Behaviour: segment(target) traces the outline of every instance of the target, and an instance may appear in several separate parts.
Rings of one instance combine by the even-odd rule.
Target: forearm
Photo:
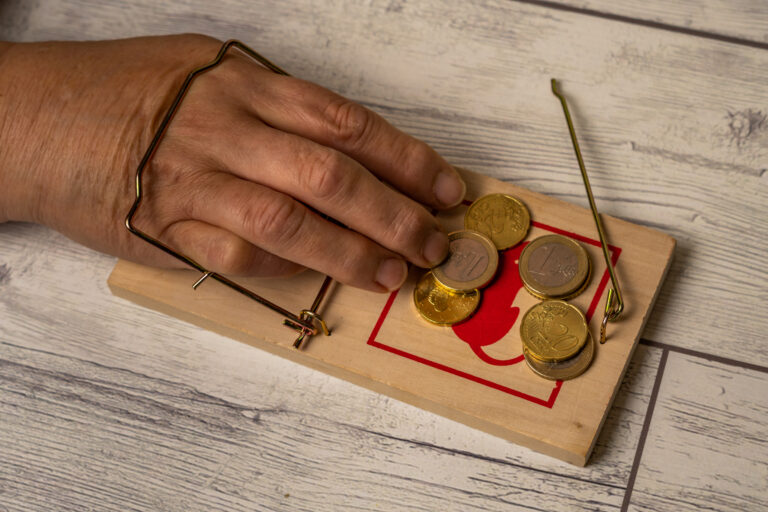
[[[149,59],[134,59],[144,47],[134,50],[132,40],[120,42],[49,42],[6,44],[0,57],[0,220],[32,221],[48,225],[93,246],[93,241],[81,239],[72,226],[92,224],[92,218],[77,218],[82,215],[120,216],[111,209],[130,203],[130,171],[134,169],[175,83],[183,79],[186,58],[180,56],[179,69],[169,68],[166,61],[162,69],[153,68]]]
[[[81,77],[82,67],[72,57],[78,50],[79,43],[43,43],[17,43],[4,53],[0,90],[3,100],[0,106],[0,192],[3,219],[37,222],[60,228],[59,222],[66,218],[65,205],[73,200],[73,194],[88,187],[88,175],[96,168],[111,164],[97,148],[89,145],[87,140],[102,135],[92,129],[95,119],[106,112],[98,107],[99,98],[87,83],[106,79],[98,76]],[[114,140],[115,146],[110,151],[119,151],[120,141]],[[71,186],[77,180],[83,181],[80,187]]]
[[[13,122],[10,118],[14,111],[13,103],[16,99],[14,97],[13,77],[17,76],[17,71],[10,62],[9,55],[16,44],[0,40],[0,222],[11,220],[20,220],[16,205],[16,187],[11,172],[10,156],[13,151],[11,136]]]
[[[16,43],[6,48],[0,66],[0,145],[0,212],[1,219],[45,223],[53,217],[49,212],[64,191],[60,188],[54,194],[49,184],[66,182],[65,174],[73,171],[73,155],[77,155],[82,135],[76,128],[78,90],[70,86],[69,78],[58,43]]]

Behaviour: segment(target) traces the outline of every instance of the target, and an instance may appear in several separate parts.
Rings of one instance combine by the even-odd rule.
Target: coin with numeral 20
[[[577,354],[585,344],[589,336],[588,324],[584,315],[577,307],[561,300],[546,300],[534,306],[526,312],[521,321],[520,332],[523,347],[535,358],[543,362],[561,362],[571,358]]]

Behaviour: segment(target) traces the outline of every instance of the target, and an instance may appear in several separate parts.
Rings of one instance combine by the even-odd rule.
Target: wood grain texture
[[[291,71],[367,103],[399,126],[431,142],[453,162],[579,203],[584,197],[560,115],[547,90],[549,76],[561,78],[572,105],[599,204],[603,211],[668,231],[679,240],[676,263],[645,335],[661,342],[768,365],[763,343],[768,320],[759,304],[765,303],[768,280],[765,271],[768,177],[766,52],[698,38],[510,2],[309,1],[273,2],[242,0],[108,3],[91,0],[7,0],[0,3],[0,36],[14,40],[115,38],[146,34],[192,31],[243,39]],[[363,509],[408,497],[431,508],[453,508],[437,491],[468,496],[479,483],[450,480],[450,473],[469,459],[478,482],[486,472],[504,477],[495,494],[530,507],[567,510],[590,502],[592,492],[573,496],[565,483],[575,479],[577,488],[594,490],[579,480],[617,487],[625,486],[659,354],[640,346],[635,358],[647,357],[628,374],[587,469],[571,467],[422,411],[113,298],[104,282],[115,260],[88,251],[41,227],[0,224],[0,340],[26,347],[9,356],[9,345],[0,345],[0,360],[25,365],[19,375],[79,375],[86,382],[54,404],[48,390],[36,401],[33,387],[13,397],[24,405],[7,406],[7,380],[0,385],[0,510],[123,509],[224,509],[236,499],[229,497],[252,485],[222,469],[225,498],[200,498],[188,483],[199,481],[172,468],[187,456],[174,451],[204,438],[210,459],[199,464],[210,476],[226,464],[227,448],[198,426],[183,435],[149,421],[129,423],[110,402],[131,374],[140,382],[136,395],[151,394],[152,389],[211,400],[211,408],[252,437],[255,422],[243,424],[221,401],[251,410],[287,410],[295,413],[257,454],[250,450],[245,474],[283,446],[303,450],[293,431],[318,422],[324,429],[305,461],[320,483],[307,480],[285,491],[277,486],[292,479],[293,462],[282,472],[270,461],[276,479],[231,508],[263,508],[291,490],[301,496],[296,510],[318,503],[304,495],[319,492],[332,504],[340,504],[342,485]],[[696,504],[712,488],[716,505],[739,503],[733,495],[755,493],[755,464],[693,446],[689,455],[647,447],[643,463],[653,470],[640,475],[635,498],[642,507],[675,511],[681,486],[670,485],[664,459],[685,471],[683,480]],[[380,458],[362,456],[380,445],[367,436],[347,454],[346,429],[331,427],[337,421],[388,438],[407,467],[430,470],[430,478],[406,480],[400,467],[384,478],[373,472],[391,451],[379,451]],[[95,471],[111,453],[132,461],[147,447],[150,432],[154,451],[143,451],[147,463],[135,469],[144,486],[133,498],[119,493],[130,485],[108,470]],[[105,381],[86,408],[92,425],[81,431],[51,410],[82,407],[87,381],[97,370]],[[733,420],[704,424],[721,436],[732,430],[750,435],[765,419],[764,411],[753,411],[741,403]],[[211,416],[202,402],[160,396],[158,403]],[[764,19],[751,16],[744,24],[706,16],[746,37]],[[333,483],[316,470],[326,461],[348,461]],[[680,2],[663,4],[667,14],[645,1],[642,8],[668,23]],[[611,489],[597,492],[593,508],[617,506]],[[532,499],[550,492],[558,497],[543,507]],[[37,445],[23,437],[26,428],[42,437]],[[92,444],[105,451],[97,462],[90,461]],[[731,369],[726,366],[709,375],[727,380]],[[41,454],[47,438],[60,445]],[[699,470],[718,460],[718,473]],[[699,5],[708,10],[723,3],[709,0]],[[6,452],[15,454],[13,465],[3,465]],[[678,432],[675,438],[690,441],[698,436]],[[489,499],[477,492],[472,498],[482,505]],[[727,403],[710,415],[723,417]],[[537,487],[513,486],[520,479]],[[661,482],[642,484],[658,474]],[[146,505],[145,495],[161,505]],[[748,439],[759,455],[762,446]],[[485,508],[501,508],[497,499]]]
[[[643,456],[633,491],[631,511],[661,511],[665,510],[692,511],[708,510],[717,511],[760,511],[768,509],[768,440],[765,435],[768,412],[768,374],[730,367],[671,352],[668,359]]]
[[[710,33],[760,43],[768,43],[768,3],[758,0],[679,0],[671,2],[660,0],[640,2],[629,0],[556,0],[556,4],[603,13],[616,15],[632,19],[660,23],[666,25]]]
[[[617,249],[611,254],[621,262],[624,302],[634,305],[609,327],[610,342],[600,346],[589,369],[576,380],[556,384],[532,373],[523,362],[520,322],[524,313],[540,302],[507,276],[520,276],[514,248],[504,253],[495,284],[481,291],[483,298],[477,317],[495,307],[508,313],[495,315],[502,332],[479,340],[483,347],[472,348],[450,328],[435,326],[421,319],[412,302],[413,290],[424,269],[414,269],[397,294],[377,294],[337,284],[319,311],[334,333],[331,337],[315,336],[299,352],[291,346],[296,333],[287,330],[276,314],[215,282],[192,291],[189,285],[198,278],[195,272],[161,270],[121,261],[110,275],[109,284],[113,294],[349,381],[577,465],[585,465],[668,268],[675,240],[660,232],[606,216],[603,223]],[[525,242],[559,231],[579,240],[592,261],[593,278],[582,294],[570,301],[589,317],[591,336],[597,339],[608,289],[608,274],[590,210],[462,169],[469,201],[493,193],[505,193],[522,200],[534,220]],[[296,313],[309,306],[323,279],[318,273],[306,272],[285,280],[238,279],[239,283]],[[437,215],[447,232],[464,229],[465,204]],[[491,300],[493,288],[504,287],[508,294]]]
[[[0,255],[5,266],[0,286],[0,339],[14,341],[0,344],[0,504],[9,511],[48,510],[422,510],[541,510],[541,495],[549,496],[546,510],[617,510],[620,505],[661,350],[639,346],[598,442],[590,467],[576,468],[263,352],[110,296],[104,282],[115,260],[89,251],[42,227],[19,224],[0,225]]]
[[[76,39],[190,31],[243,39],[296,75],[320,83],[371,106],[400,127],[428,141],[454,163],[583,205],[585,198],[560,108],[549,91],[549,77],[559,77],[569,98],[599,207],[607,213],[666,231],[679,241],[675,264],[644,336],[684,347],[766,365],[768,354],[753,349],[768,327],[768,315],[755,315],[741,304],[765,302],[768,276],[759,260],[768,252],[768,90],[768,52],[736,45],[506,1],[475,2],[249,2],[230,0],[224,6],[196,0],[180,3],[139,2],[107,5],[89,0],[58,1],[42,0],[28,9],[28,28],[16,35],[23,40],[47,38]]]

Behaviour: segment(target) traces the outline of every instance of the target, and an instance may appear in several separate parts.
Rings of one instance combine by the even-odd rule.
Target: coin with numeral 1
[[[448,255],[444,262],[432,269],[434,276],[440,284],[454,291],[467,292],[480,288],[488,284],[495,275],[498,265],[499,257],[495,246],[487,237],[474,231],[465,230],[449,233],[449,248]]]
[[[559,362],[564,361],[576,355],[582,348],[586,342],[589,335],[588,325],[584,314],[575,306],[561,300],[546,300],[530,308],[523,316],[520,327],[520,331],[523,348],[528,350],[532,356],[543,362]]]
[[[480,293],[477,289],[465,293],[451,291],[438,283],[431,272],[427,272],[419,281],[414,289],[413,297],[416,308],[422,317],[428,321],[440,325],[452,325],[468,318],[478,307],[480,300]]]
[[[472,203],[465,214],[464,221],[465,229],[476,231],[482,233],[492,240],[498,250],[505,250],[517,244],[525,238],[530,226],[530,214],[527,208],[519,199],[503,194],[491,194],[479,198]]]
[[[537,238],[528,244],[523,250],[519,259],[519,273],[525,287],[532,295],[542,299],[571,298],[579,294],[587,286],[591,276],[591,261],[587,252],[579,243],[568,237],[557,234],[551,234]]]

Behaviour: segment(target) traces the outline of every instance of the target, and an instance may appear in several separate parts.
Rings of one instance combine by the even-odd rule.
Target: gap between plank
[[[768,50],[768,43],[759,42],[741,38],[714,33],[702,30],[688,28],[656,21],[639,19],[628,16],[604,12],[593,9],[571,6],[548,0],[511,0],[518,3],[528,4],[551,9],[580,14],[615,21],[637,25],[656,29],[679,33],[712,40],[744,46],[759,49]]]
[[[456,448],[452,448],[431,443],[392,435],[346,424],[342,424],[368,434],[433,450],[474,459],[481,460],[492,463],[526,470],[570,480],[582,482],[615,489],[624,489],[624,486],[583,478],[577,476],[559,473],[555,471],[538,468],[517,463],[507,460],[463,450]]]
[[[643,451],[656,403],[669,352],[668,348],[664,348],[660,360],[653,388],[649,399],[649,403],[639,438],[634,460],[630,472],[624,497],[621,508],[621,512],[626,512],[629,506]]]
[[[720,363],[726,365],[732,366],[764,373],[768,373],[768,367],[752,363],[745,362],[737,360],[690,349],[678,347],[655,341],[641,338],[640,343],[647,346],[661,349],[682,354],[700,358]]]

